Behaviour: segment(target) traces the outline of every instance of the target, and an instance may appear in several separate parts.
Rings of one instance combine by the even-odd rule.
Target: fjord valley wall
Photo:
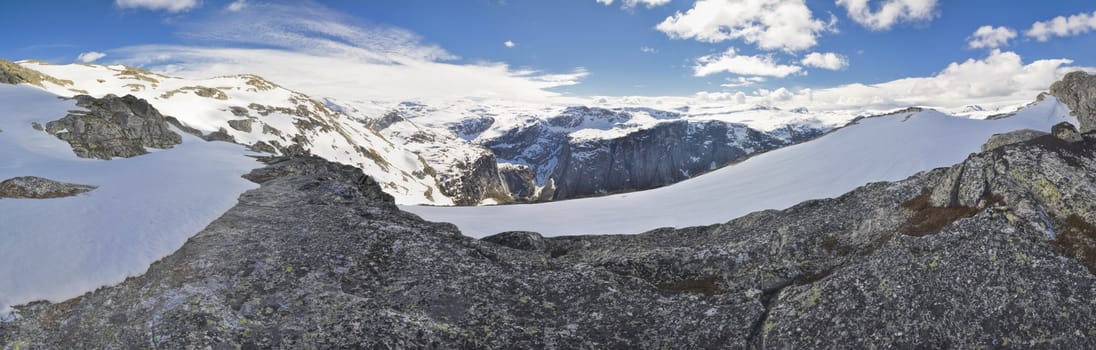
[[[61,303],[35,302],[14,306],[15,316],[0,322],[0,345],[6,348],[605,348],[844,348],[849,346],[1051,348],[1086,348],[1096,336],[1096,259],[1096,135],[1086,111],[1072,106],[1080,125],[1059,124],[1049,131],[998,136],[991,146],[955,165],[924,172],[900,181],[870,183],[836,198],[807,201],[784,210],[759,211],[722,224],[678,229],[660,229],[636,235],[602,235],[547,238],[532,232],[508,232],[478,240],[466,237],[452,224],[429,222],[399,209],[384,184],[358,168],[303,154],[262,158],[263,166],[243,176],[257,187],[239,195],[238,203],[145,272]],[[136,155],[133,160],[175,151]],[[29,127],[1,133],[31,132]]]

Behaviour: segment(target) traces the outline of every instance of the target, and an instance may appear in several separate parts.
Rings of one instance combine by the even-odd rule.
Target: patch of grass
[[[938,207],[931,206],[931,191],[926,188],[917,196],[901,204],[902,207],[915,213],[899,228],[899,232],[912,236],[923,236],[937,233],[946,226],[960,219],[972,217],[982,211],[982,209],[964,206]],[[978,200],[983,203],[983,207],[990,207],[1003,201],[1003,196],[991,193],[986,193]]]
[[[1087,222],[1080,216],[1074,214],[1067,217],[1063,223],[1064,227],[1059,230],[1052,245],[1062,254],[1082,262],[1091,274],[1096,274],[1096,226]]]
[[[706,275],[692,278],[676,282],[668,283],[661,283],[656,286],[660,291],[675,293],[689,293],[702,294],[706,296],[712,296],[722,293],[717,284],[719,277],[715,275]]]

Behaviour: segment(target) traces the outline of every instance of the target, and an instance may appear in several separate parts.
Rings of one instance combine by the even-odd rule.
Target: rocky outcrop
[[[502,181],[495,157],[489,153],[485,152],[477,157],[454,165],[455,169],[449,169],[460,176],[448,176],[448,174],[439,174],[439,185],[443,193],[454,200],[457,205],[476,205],[486,199],[491,199],[498,203],[509,203],[512,199],[506,185]]]
[[[981,148],[983,152],[992,150],[1004,146],[1027,141],[1039,137],[1047,135],[1048,133],[1041,131],[1029,129],[1023,129],[1010,132],[992,135],[991,137]]]
[[[538,190],[536,183],[535,175],[530,167],[516,164],[500,163],[498,169],[500,175],[511,197],[516,201],[528,202],[537,200]]]
[[[181,136],[170,129],[167,120],[145,100],[129,95],[122,97],[108,95],[102,98],[96,98],[85,95],[75,96],[77,105],[86,109],[85,111],[71,111],[63,118],[46,124],[45,131],[69,143],[78,157],[87,158],[109,159],[117,157],[124,158],[147,154],[146,147],[166,149],[183,142]]]
[[[1050,94],[1054,96],[1067,105],[1078,119],[1080,128],[1080,132],[1085,133],[1092,131],[1096,131],[1096,75],[1091,75],[1082,71],[1076,71],[1068,74],[1060,81],[1054,83],[1050,88]]]
[[[95,190],[96,186],[83,185],[61,182],[39,177],[28,176],[26,177],[17,177],[0,181],[0,198],[11,198],[44,199],[69,197]]]
[[[530,232],[511,232],[479,240],[463,237],[452,225],[428,222],[398,210],[376,184],[355,169],[310,158],[279,160],[247,177],[263,185],[242,195],[238,205],[140,276],[57,305],[42,302],[16,307],[20,318],[0,325],[0,345],[24,348],[635,348],[843,348],[848,346],[914,348],[1086,348],[1096,333],[1096,201],[1096,139],[1072,142],[1045,136],[976,154],[956,166],[928,171],[899,182],[869,184],[837,198],[804,202],[786,210],[756,212],[725,224],[679,229],[662,229],[634,236],[586,236],[545,238]]]

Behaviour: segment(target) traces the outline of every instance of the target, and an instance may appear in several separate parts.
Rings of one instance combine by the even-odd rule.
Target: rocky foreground
[[[19,318],[0,324],[0,342],[5,349],[160,348],[382,348],[542,348],[577,349],[925,347],[934,348],[1084,348],[1096,343],[1096,145],[1096,133],[1081,135],[1063,124],[1051,134],[1014,138],[1018,143],[998,145],[955,166],[922,173],[900,182],[870,184],[838,198],[806,202],[786,210],[758,212],[718,226],[658,230],[639,235],[543,238],[534,233],[511,232],[479,240],[462,236],[453,225],[427,222],[399,210],[375,182],[355,168],[308,157],[268,159],[270,165],[246,176],[262,186],[241,196],[238,205],[188,241],[179,251],[152,265],[145,274],[62,303],[40,302],[17,307]]]

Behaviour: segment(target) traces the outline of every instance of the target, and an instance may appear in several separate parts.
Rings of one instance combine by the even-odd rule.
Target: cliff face
[[[1060,81],[1053,84],[1050,89],[1050,94],[1056,97],[1068,106],[1073,111],[1079,122],[1080,132],[1085,133],[1092,131],[1096,131],[1096,75],[1091,75],[1082,71],[1076,71],[1068,74]]]
[[[539,185],[544,186],[552,179],[555,189],[552,199],[557,200],[611,193],[650,189],[675,183],[744,159],[754,154],[808,140],[820,135],[825,131],[803,126],[789,126],[770,133],[761,132],[739,124],[716,121],[691,121],[679,120],[660,123],[650,128],[619,135],[599,135],[591,137],[570,133],[577,129],[602,129],[611,133],[612,127],[631,118],[628,111],[615,111],[598,108],[573,107],[556,116],[543,120],[531,120],[498,136],[482,142],[483,146],[490,149],[500,160],[528,165],[534,172]],[[680,118],[656,114],[660,117],[669,119]]]
[[[652,129],[642,130],[620,138],[591,140],[572,140],[564,146],[551,176],[556,182],[555,200],[598,194],[648,189],[675,183],[745,158],[752,154],[777,148],[789,144],[777,138],[740,125],[717,122],[692,123],[681,121],[661,124]]]
[[[723,224],[681,229],[664,229],[633,236],[592,236],[543,238],[534,233],[508,233],[479,240],[461,236],[452,225],[427,222],[397,209],[376,183],[355,169],[312,158],[281,159],[247,177],[263,185],[242,195],[239,204],[143,275],[60,304],[38,303],[17,307],[20,318],[0,325],[0,343],[10,348],[195,348],[208,347],[277,348],[838,348],[856,344],[905,347],[1085,347],[1096,333],[1096,201],[1096,135],[1090,134],[1072,142],[1050,134],[973,155],[961,164],[924,173],[899,182],[869,184],[838,198],[805,202],[787,210],[758,212]]]

